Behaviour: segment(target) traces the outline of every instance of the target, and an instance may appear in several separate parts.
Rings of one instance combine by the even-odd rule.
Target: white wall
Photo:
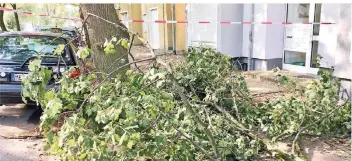
[[[284,25],[280,24],[258,24],[254,25],[253,38],[253,58],[264,59],[269,59],[282,58],[283,50],[284,29]],[[258,23],[270,21],[271,22],[283,22],[285,19],[285,4],[254,4],[254,21]],[[242,30],[244,31],[243,35],[243,39],[246,40],[247,38],[249,28],[246,27]],[[245,6],[245,12],[250,12],[250,7]],[[246,41],[243,46],[244,49],[248,47],[248,42]],[[249,19],[245,14],[243,18]],[[249,56],[246,52],[243,56]]]
[[[242,46],[242,56],[245,57],[249,57],[250,49],[251,46],[250,41],[250,35],[251,25],[247,25],[246,24],[242,25],[243,29],[242,34],[242,41],[243,39]],[[252,21],[252,4],[243,4],[243,21],[248,22]]]
[[[266,32],[267,32],[266,41],[266,48],[265,59],[269,59],[282,58],[284,47],[284,32],[285,28],[284,25],[280,24],[270,24],[272,25],[267,25]],[[284,22],[285,20],[285,4],[268,4],[267,17],[267,21],[274,22]]]
[[[213,22],[217,22],[217,4],[196,4],[190,3],[192,4],[187,4],[189,5],[189,9],[187,13],[187,20],[191,23],[188,23],[188,39],[189,45],[199,45],[199,43],[202,43],[216,47],[217,36],[217,32],[216,29],[217,25]],[[195,21],[211,21],[214,23],[206,24],[192,23]]]
[[[319,36],[318,53],[319,54],[323,57],[320,63],[322,68],[323,67],[330,68],[331,66],[335,66],[335,61],[337,41],[336,42],[337,38],[338,25],[332,24],[334,25],[321,25],[320,28]],[[340,10],[339,4],[322,4],[321,13],[321,22],[334,22],[338,23]]]
[[[337,44],[336,49],[335,64],[335,68],[334,75],[341,78],[352,79],[352,71],[351,64],[349,61],[349,56],[351,49],[351,40],[349,35],[351,34],[351,4],[339,4],[340,8],[339,25],[337,35]]]
[[[351,51],[351,39],[349,35],[351,34],[351,23],[352,19],[351,10],[351,4],[322,4],[321,22],[335,22],[338,24],[330,25],[321,25],[319,34],[319,38],[318,53],[323,57],[320,63],[322,68],[323,67],[329,68],[333,66],[335,68],[334,75],[340,78],[352,79],[352,74],[351,62],[348,61]]]
[[[267,34],[266,29],[267,25],[263,25],[259,24],[258,25],[254,25],[253,38],[253,53],[252,58],[254,58],[265,59],[266,43],[266,38]],[[267,4],[255,4],[254,7],[254,21],[257,22],[261,22],[266,21],[267,17]]]
[[[237,57],[242,56],[242,46],[243,40],[242,35],[243,29],[243,25],[237,24],[218,24],[218,42],[217,44],[219,51],[232,57]],[[243,4],[219,4],[218,11],[218,21],[227,21],[238,22],[242,21],[243,17]]]

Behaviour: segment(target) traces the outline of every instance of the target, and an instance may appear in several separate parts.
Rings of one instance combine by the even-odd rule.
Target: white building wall
[[[248,57],[251,50],[250,51],[251,46],[250,39],[250,35],[251,25],[242,25],[243,29],[242,34],[242,41],[243,39],[242,46],[242,56],[244,57]],[[252,21],[252,4],[244,4],[243,7],[243,21],[248,22]]]
[[[242,48],[243,40],[242,35],[243,25],[233,24],[218,24],[218,43],[217,44],[219,51],[232,57],[237,57],[242,56]],[[218,21],[227,21],[238,22],[242,21],[243,17],[243,4],[219,4],[218,7]]]
[[[252,4],[191,4],[187,14],[187,18],[190,22],[188,25],[188,39],[189,45],[194,45],[200,42],[214,46],[220,51],[233,57],[243,56],[248,58],[250,50],[250,35],[251,25],[219,24],[212,23],[208,24],[204,24],[194,23],[194,21],[209,21],[213,22],[226,21],[252,21]],[[348,36],[351,31],[351,7],[345,8],[347,4],[323,4],[321,10],[321,22],[336,22],[336,25],[320,25],[318,52],[323,58],[321,62],[321,67],[335,67],[335,75],[341,78],[351,79],[351,63],[349,61],[351,50],[350,36]],[[285,27],[281,24],[271,24],[267,25],[263,24],[258,24],[253,26],[253,58],[264,60],[276,59],[276,61],[283,58],[284,39]],[[286,13],[286,4],[254,4],[254,22],[261,22],[266,21],[275,22],[281,22],[285,21]],[[253,64],[261,69],[265,69],[265,62],[261,62],[257,60]],[[340,8],[344,8],[343,12]]]
[[[336,49],[337,43],[337,35],[338,25],[332,24],[334,25],[320,25],[319,39],[318,50],[318,54],[319,54],[323,57],[320,62],[321,66],[322,67],[329,68],[336,65],[335,64]],[[339,4],[327,4],[329,5],[322,4],[321,13],[321,22],[334,22],[339,23],[339,15],[340,9]]]
[[[281,58],[283,57],[284,43],[284,36],[285,26],[281,24],[270,24],[272,25],[267,25],[266,32],[267,32],[266,37],[266,48],[265,59],[272,59]],[[286,13],[285,12],[285,4],[268,4],[267,8],[267,19],[265,20],[272,22],[284,22]]]
[[[253,41],[253,58],[264,59],[273,59],[282,58],[283,50],[284,29],[284,25],[280,24],[254,24]],[[285,4],[255,4],[254,11],[254,22],[283,22],[285,19]]]
[[[190,3],[187,12],[187,21],[189,21],[188,26],[188,44],[191,45],[198,45],[201,43],[215,47],[218,45],[216,44],[217,38],[217,26],[215,22],[217,21],[217,4],[194,4]],[[193,23],[198,21],[210,21],[214,23],[205,24]]]
[[[253,38],[253,53],[252,58],[254,58],[265,59],[266,43],[266,34],[267,36],[266,29],[267,27],[268,26],[259,24],[260,25],[254,25]],[[255,22],[259,22],[266,21],[267,17],[267,4],[255,4],[254,7],[254,20]]]
[[[339,4],[340,9],[339,16],[339,22],[337,36],[337,41],[335,61],[335,68],[334,75],[340,78],[351,79],[352,79],[352,71],[351,64],[348,59],[349,59],[349,55],[351,50],[351,40],[349,35],[351,34],[351,4]]]

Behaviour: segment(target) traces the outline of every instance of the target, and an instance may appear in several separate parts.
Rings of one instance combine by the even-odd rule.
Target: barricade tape
[[[238,22],[226,21],[192,21],[180,20],[176,21],[160,20],[120,20],[121,22],[136,23],[158,23],[185,24],[189,23],[208,24],[246,24],[250,25],[255,24],[259,24],[268,25],[272,24],[276,25],[279,24],[286,25],[301,24],[324,25],[335,24],[337,23],[331,22],[298,22],[300,23],[292,22],[273,22],[269,21],[261,22],[239,21]],[[78,18],[74,18],[60,17],[44,14],[37,14],[32,12],[19,10],[15,10],[10,8],[0,7],[0,10],[10,12],[15,12],[21,14],[38,16],[43,17],[48,17],[52,18],[68,20],[77,21],[83,21],[82,19]]]

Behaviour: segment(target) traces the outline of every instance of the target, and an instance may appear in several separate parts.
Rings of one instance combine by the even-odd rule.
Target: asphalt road
[[[42,160],[44,161],[53,160],[53,159],[44,154],[43,147],[43,139],[34,139],[30,137],[38,135],[36,129],[39,123],[41,112],[40,110],[33,108],[27,108],[23,105],[19,104],[18,105],[4,106],[0,106],[0,161],[38,161]],[[21,139],[17,139],[25,137],[27,138]]]

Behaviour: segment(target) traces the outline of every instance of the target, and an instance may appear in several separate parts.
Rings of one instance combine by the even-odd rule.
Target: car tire
[[[26,108],[32,109],[36,109],[41,108],[40,105],[32,104],[26,104]]]

